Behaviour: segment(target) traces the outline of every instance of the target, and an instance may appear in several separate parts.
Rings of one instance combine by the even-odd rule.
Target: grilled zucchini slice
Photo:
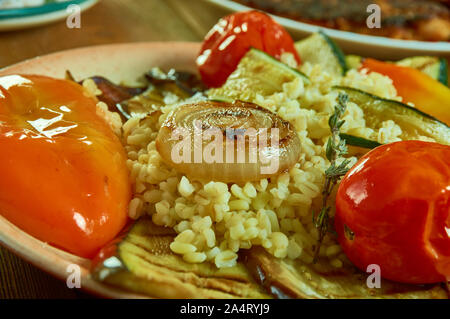
[[[347,55],[345,58],[348,69],[358,69],[361,67],[363,58],[361,56],[353,55]]]
[[[239,99],[239,100],[252,102],[256,95],[259,94],[266,96],[270,95],[281,90],[283,84],[292,81],[296,78],[301,78],[305,83],[309,83],[308,77],[300,71],[290,67],[274,58],[261,50],[251,48],[241,60],[236,69],[228,78],[222,87],[210,89],[207,94],[210,99],[219,100],[226,100],[226,101]]]
[[[422,136],[434,139],[436,142],[450,146],[450,128],[446,125],[433,117],[414,108],[400,102],[382,98],[354,88],[336,86],[332,89],[346,93],[349,97],[349,101],[353,102],[359,106],[363,111],[365,115],[366,125],[376,131],[381,127],[382,122],[388,120],[392,120],[401,127],[402,131],[400,138],[403,140],[414,140],[418,139]],[[374,138],[370,140],[377,140]]]
[[[334,41],[327,36],[324,32],[321,31],[295,43],[295,47],[302,61],[314,64],[319,64],[323,66],[323,70],[333,75],[338,75],[336,76],[344,75],[347,70],[347,65],[344,53],[342,51]]]
[[[396,62],[397,65],[405,66],[414,68],[419,70],[428,75],[434,79],[448,86],[448,71],[447,60],[443,58],[428,56],[417,56],[404,59]]]
[[[396,62],[391,62],[397,64],[395,65],[410,67],[418,70],[426,74],[445,85],[448,86],[448,64],[446,59],[437,57],[429,56],[416,56],[403,59]],[[345,57],[347,65],[349,69],[360,69],[363,58],[359,56],[355,55],[348,55]]]

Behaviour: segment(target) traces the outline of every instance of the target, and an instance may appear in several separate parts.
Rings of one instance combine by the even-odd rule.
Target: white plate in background
[[[16,9],[4,9],[3,12],[9,11],[15,14],[10,18],[0,18],[0,31],[11,31],[34,27],[54,22],[67,18],[71,14],[66,9],[68,8],[66,7],[74,3],[68,2],[67,5],[62,5],[65,3],[58,3],[59,7],[64,7],[57,10],[46,10],[46,7],[51,7],[52,4],[48,4],[40,7],[32,7]],[[97,3],[100,0],[84,0],[77,3],[80,7],[81,11],[87,10]],[[21,11],[24,15],[18,15]]]
[[[410,56],[421,55],[433,55],[450,58],[450,42],[431,42],[407,40],[392,39],[385,37],[367,35],[321,27],[311,24],[305,23],[274,15],[271,15],[290,32],[294,39],[297,40],[302,38],[321,29],[329,36],[338,43],[344,51],[363,56],[368,56],[383,59],[398,59]],[[252,8],[230,0],[205,0],[213,4],[229,10],[230,12],[250,10],[255,10]]]

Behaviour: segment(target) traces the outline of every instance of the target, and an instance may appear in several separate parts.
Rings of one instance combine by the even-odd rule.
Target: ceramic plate
[[[363,56],[370,56],[382,59],[399,59],[405,57],[417,55],[435,55],[445,57],[450,57],[450,42],[431,42],[391,39],[386,37],[372,36],[320,27],[310,24],[300,22],[290,19],[273,15],[277,21],[288,29],[295,39],[299,39],[304,37],[321,29],[337,42],[343,50]],[[251,10],[252,8],[230,0],[206,0],[214,4],[227,9],[231,12],[236,11]]]
[[[174,68],[178,70],[195,72],[196,68],[194,61],[200,47],[197,43],[170,42],[160,43],[140,43],[97,46],[64,51],[32,59],[0,70],[0,76],[15,74],[40,74],[64,79],[66,69],[70,71],[77,80],[96,75],[100,75],[116,82],[124,82],[132,84],[147,71],[152,67],[157,66],[165,69]],[[140,298],[144,297],[104,285],[93,280],[89,274],[90,260],[81,258],[51,246],[29,235],[11,223],[0,215],[0,244],[24,259],[47,272],[65,281],[67,277],[67,267],[71,264],[78,264],[81,268],[81,288],[99,296],[115,298]]]
[[[55,3],[50,3],[42,6],[13,9],[6,9],[0,10],[0,31],[7,31],[16,30],[33,27],[53,22],[64,19],[71,13],[67,12],[68,5],[75,4],[80,6],[81,11],[87,10],[100,0],[72,0],[67,2]]]

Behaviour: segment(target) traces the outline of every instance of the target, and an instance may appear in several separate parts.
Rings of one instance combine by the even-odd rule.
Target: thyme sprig
[[[339,180],[349,169],[350,160],[346,159],[339,164],[337,164],[337,159],[347,153],[347,147],[345,141],[339,138],[340,129],[345,122],[345,121],[341,119],[346,109],[348,100],[348,95],[344,93],[340,93],[338,97],[338,102],[334,109],[334,113],[330,117],[328,123],[331,131],[331,135],[326,144],[326,156],[330,163],[330,165],[325,172],[325,181],[322,193],[323,197],[321,211],[317,214],[314,212],[312,213],[314,226],[319,230],[319,236],[317,244],[315,248],[314,257],[314,263],[317,261],[322,243],[325,236],[332,228],[332,226],[329,214],[331,210],[331,206],[328,206],[328,199]]]

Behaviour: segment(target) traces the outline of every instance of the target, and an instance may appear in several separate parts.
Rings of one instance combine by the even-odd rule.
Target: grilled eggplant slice
[[[144,294],[152,297],[167,298],[269,298],[268,294],[255,282],[250,273],[242,263],[238,263],[236,267],[218,269],[211,263],[195,264],[187,263],[179,256],[172,253],[169,247],[176,234],[171,229],[157,226],[152,223],[150,219],[140,219],[122,240],[104,248],[93,268],[94,278],[105,283],[138,293]]]
[[[171,68],[167,73],[158,68],[152,68],[149,72],[145,74],[146,79],[153,85],[161,88],[167,91],[171,91],[175,94],[179,95],[183,95],[188,94],[189,96],[193,95],[198,92],[202,92],[206,90],[206,87],[203,83],[199,77],[192,73],[187,72],[177,71]]]
[[[169,246],[175,235],[172,229],[156,226],[147,218],[143,218],[134,224],[128,233],[104,248],[100,253],[93,266],[93,275],[95,279],[107,284],[151,297],[168,298],[331,298],[448,298],[447,291],[439,285],[420,286],[400,284],[382,280],[380,289],[369,289],[366,284],[367,275],[352,267],[337,269],[320,260],[314,265],[303,263],[299,260],[277,259],[260,247],[254,247],[241,255],[238,263],[235,267],[218,269],[211,263],[195,264],[187,263],[180,257],[171,252]]]
[[[448,299],[448,293],[445,288],[440,285],[430,285],[424,286],[403,284],[382,280],[380,288],[368,288],[366,281],[369,274],[365,274],[352,267],[337,269],[320,260],[315,264],[306,264],[298,260],[278,259],[273,257],[260,247],[254,247],[246,255],[246,264],[259,280],[262,285],[276,297],[281,298],[295,298],[308,299],[329,298],[334,299],[349,298],[356,299],[378,298],[401,299]]]

